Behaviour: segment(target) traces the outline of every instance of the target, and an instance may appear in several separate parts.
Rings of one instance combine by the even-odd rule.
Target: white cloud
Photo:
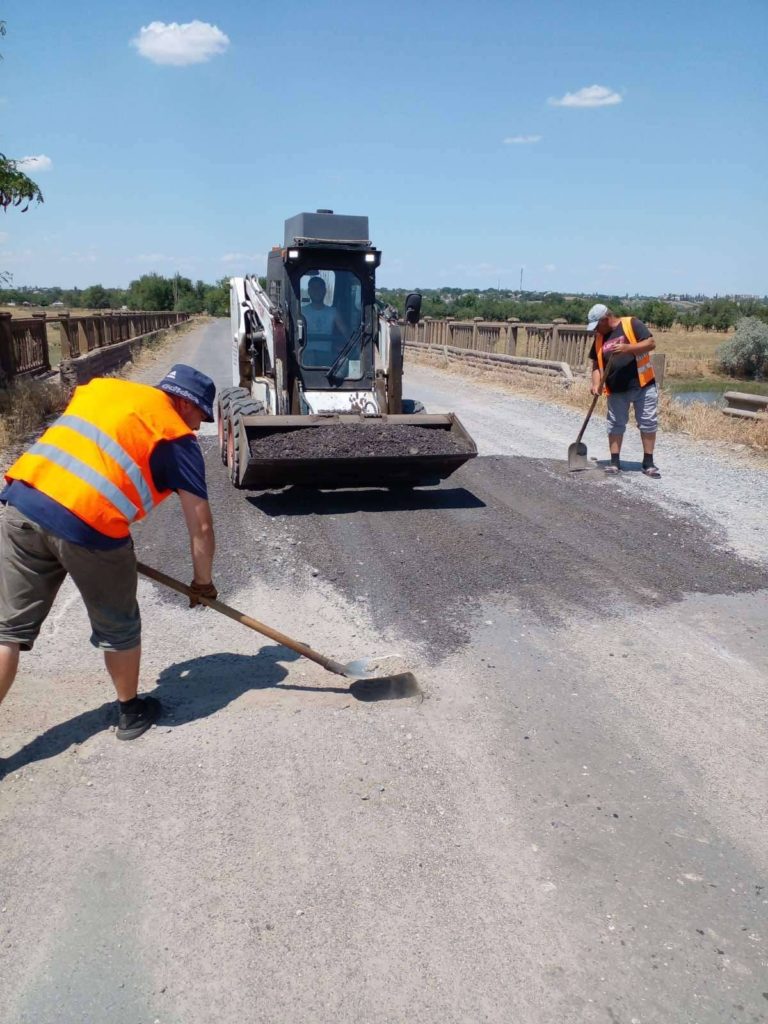
[[[42,154],[36,155],[26,156],[16,161],[17,168],[25,173],[33,172],[36,173],[52,169],[52,161],[50,157]]]
[[[505,145],[516,144],[535,144],[542,140],[542,135],[518,135],[516,136],[507,137],[502,140]]]
[[[217,26],[196,20],[185,24],[155,21],[141,28],[138,35],[131,41],[131,45],[135,46],[140,55],[157,64],[179,66],[205,62],[225,51],[231,41]]]
[[[612,272],[618,270],[618,267],[612,264],[608,263],[602,263],[598,266],[598,270],[602,272]]]
[[[579,107],[584,108],[614,105],[622,102],[622,96],[608,87],[598,85],[584,87],[573,93],[567,93],[561,98],[550,98],[548,102],[552,105],[567,107]]]
[[[556,265],[549,263],[543,266],[545,267],[543,268],[545,272],[550,273],[556,271]]]

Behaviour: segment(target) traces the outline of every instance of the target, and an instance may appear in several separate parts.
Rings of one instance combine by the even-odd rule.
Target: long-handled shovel
[[[263,623],[250,617],[220,601],[199,597],[201,603],[317,663],[329,672],[354,680],[349,688],[351,694],[360,700],[369,701],[403,698],[418,695],[420,691],[415,676],[411,672],[375,677],[366,672],[366,659],[360,659],[343,664],[323,655],[310,647]],[[192,596],[191,587],[139,561],[137,565],[139,573],[188,597]]]
[[[568,447],[568,467],[570,472],[585,470],[589,468],[587,446],[583,443],[582,439],[602,391],[608,370],[611,364],[612,356],[609,356],[601,376],[599,386],[575,442]]]

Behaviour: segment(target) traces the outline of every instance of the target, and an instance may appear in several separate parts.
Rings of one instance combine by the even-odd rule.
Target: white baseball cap
[[[610,312],[607,306],[599,303],[592,306],[588,313],[588,318],[587,331],[595,331],[600,320]]]

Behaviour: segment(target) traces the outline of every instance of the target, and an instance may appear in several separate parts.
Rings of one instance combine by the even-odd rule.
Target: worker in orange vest
[[[176,364],[156,387],[101,377],[77,388],[66,410],[6,472],[0,507],[0,703],[7,693],[17,673],[20,651],[31,650],[65,576],[71,575],[85,603],[92,629],[91,643],[103,652],[107,670],[116,689],[119,706],[117,738],[130,741],[150,728],[162,711],[155,697],[138,697],[141,624],[137,596],[137,565],[129,527],[174,492],[178,493],[191,545],[193,572],[191,607],[199,604],[199,597],[216,598],[212,575],[215,541],[202,453],[195,434],[203,420],[212,423],[215,383],[190,365]]]
[[[605,304],[594,304],[589,311],[587,329],[595,333],[595,339],[589,354],[592,364],[591,391],[594,396],[604,390],[607,396],[607,420],[611,461],[605,469],[606,473],[617,474],[621,471],[620,453],[631,407],[634,407],[635,419],[641,434],[643,450],[642,473],[654,479],[661,475],[653,460],[658,422],[658,391],[650,355],[655,348],[655,341],[650,331],[642,321],[633,317],[616,317]],[[607,366],[607,371],[603,385],[600,381]]]

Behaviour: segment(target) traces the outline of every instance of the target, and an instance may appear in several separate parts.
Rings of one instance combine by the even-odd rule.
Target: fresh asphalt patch
[[[365,601],[376,626],[443,653],[466,642],[486,599],[506,599],[552,625],[560,625],[579,612],[607,617],[624,613],[630,606],[656,607],[680,600],[688,593],[725,594],[754,591],[768,586],[766,571],[727,549],[722,535],[687,509],[674,516],[642,493],[656,483],[639,474],[624,474],[634,486],[631,490],[597,472],[568,473],[566,461],[497,456],[476,458],[439,487],[394,494],[384,489],[321,491],[293,487],[279,492],[236,491],[228,480],[211,438],[203,438],[218,542],[215,578],[223,597],[257,575],[274,586],[331,584],[351,601]],[[170,573],[190,564],[185,531],[141,530],[141,558]]]

